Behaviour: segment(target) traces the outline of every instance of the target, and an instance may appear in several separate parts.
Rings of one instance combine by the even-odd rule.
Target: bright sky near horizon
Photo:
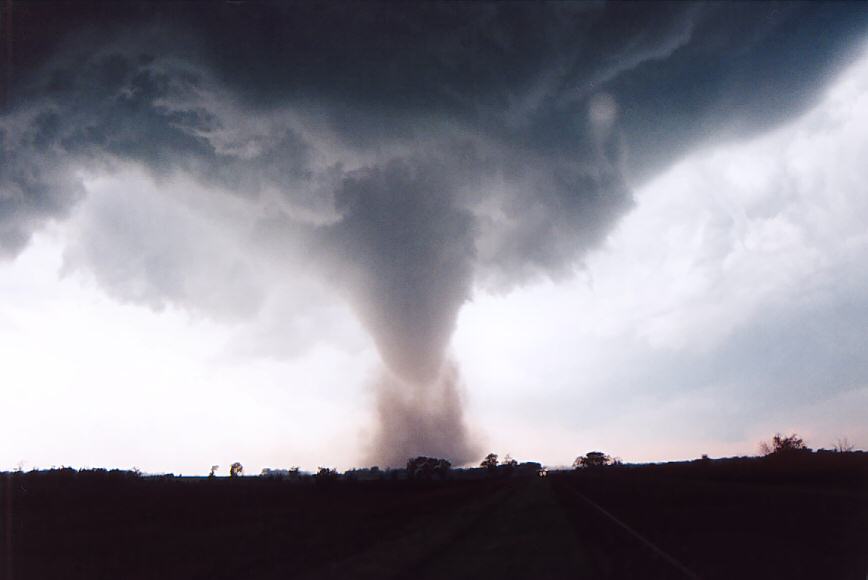
[[[799,432],[812,447],[831,447],[840,436],[868,449],[868,197],[864,196],[868,145],[868,55],[862,55],[828,86],[815,106],[765,133],[696,148],[634,191],[635,204],[573,275],[529,283],[508,291],[491,291],[479,284],[460,312],[449,352],[462,368],[467,422],[486,450],[553,465],[568,464],[579,454],[597,448],[632,462],[756,453],[758,441],[777,432]],[[0,469],[60,466],[137,467],[146,472],[207,473],[211,465],[241,461],[249,473],[268,467],[359,466],[369,444],[380,355],[351,308],[335,292],[314,282],[294,291],[317,296],[316,306],[299,313],[298,300],[266,300],[261,310],[218,318],[176,305],[138,300],[135,286],[109,292],[83,264],[88,245],[81,239],[120,207],[136,207],[135,215],[116,224],[120,231],[157,223],[168,238],[222,231],[226,252],[236,251],[231,223],[221,221],[235,201],[216,204],[208,221],[171,199],[196,196],[199,186],[180,177],[158,181],[132,162],[101,171],[88,168],[82,175],[88,193],[68,217],[44,227],[15,259],[0,265]],[[234,278],[235,270],[218,264],[208,277],[184,281],[185,289]],[[102,245],[109,260],[119,238],[108,235]],[[294,325],[291,341],[279,339],[288,324]],[[294,283],[291,270],[278,284]]]

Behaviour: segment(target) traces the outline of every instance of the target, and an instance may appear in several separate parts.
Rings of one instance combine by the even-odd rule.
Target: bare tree
[[[855,446],[845,437],[841,438],[838,438],[834,447],[834,451],[842,453],[851,452],[855,449]]]
[[[510,454],[507,454],[502,461],[501,465],[507,475],[511,475],[515,470],[518,464],[516,460],[512,458]]]

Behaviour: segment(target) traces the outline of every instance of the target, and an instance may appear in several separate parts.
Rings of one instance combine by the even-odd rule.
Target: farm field
[[[868,535],[865,454],[837,458],[810,457],[800,465],[790,466],[755,460],[733,460],[551,472],[548,478],[496,476],[439,481],[291,482],[250,477],[231,479],[137,477],[123,472],[38,472],[6,474],[4,508],[12,577],[20,580],[58,578],[691,578],[865,578]]]

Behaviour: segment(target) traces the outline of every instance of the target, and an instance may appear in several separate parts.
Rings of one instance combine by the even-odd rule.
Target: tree
[[[811,451],[807,447],[803,439],[794,433],[788,436],[776,433],[770,442],[761,442],[760,449],[763,454],[767,456],[772,455],[786,455],[794,453],[799,453]]]
[[[338,478],[337,470],[326,467],[318,467],[318,471],[314,476],[315,483],[319,486],[331,486]]]
[[[212,465],[209,474],[209,478],[214,478],[217,470],[219,469],[219,465]]]
[[[490,472],[492,472],[496,470],[498,463],[498,455],[494,453],[489,453],[483,460],[480,464],[480,466],[486,469]]]
[[[501,465],[507,475],[511,475],[516,468],[518,464],[516,460],[512,458],[510,454],[507,454],[502,461]]]
[[[406,468],[408,479],[432,479],[435,475],[445,480],[451,467],[451,463],[445,459],[420,456],[408,460]]]
[[[230,467],[230,477],[234,478],[243,475],[243,465],[239,462],[234,462]]]
[[[573,469],[586,468],[590,468],[601,467],[609,465],[612,463],[612,458],[603,452],[597,451],[592,451],[583,456],[577,457],[573,464]]]
[[[834,446],[834,451],[841,453],[851,452],[856,448],[845,436],[844,438],[839,438]]]

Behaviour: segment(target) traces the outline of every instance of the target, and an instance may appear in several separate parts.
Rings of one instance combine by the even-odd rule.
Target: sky
[[[240,460],[250,474],[264,467],[400,465],[411,455],[430,454],[473,465],[488,451],[560,466],[595,448],[634,462],[751,454],[775,432],[797,432],[813,447],[830,447],[841,437],[868,448],[868,242],[864,160],[868,151],[868,49],[864,5],[782,4],[320,5],[93,5],[66,14],[30,7],[12,12],[16,44],[5,43],[6,76],[0,134],[0,469],[61,466],[138,468],[144,471],[201,474]]]

